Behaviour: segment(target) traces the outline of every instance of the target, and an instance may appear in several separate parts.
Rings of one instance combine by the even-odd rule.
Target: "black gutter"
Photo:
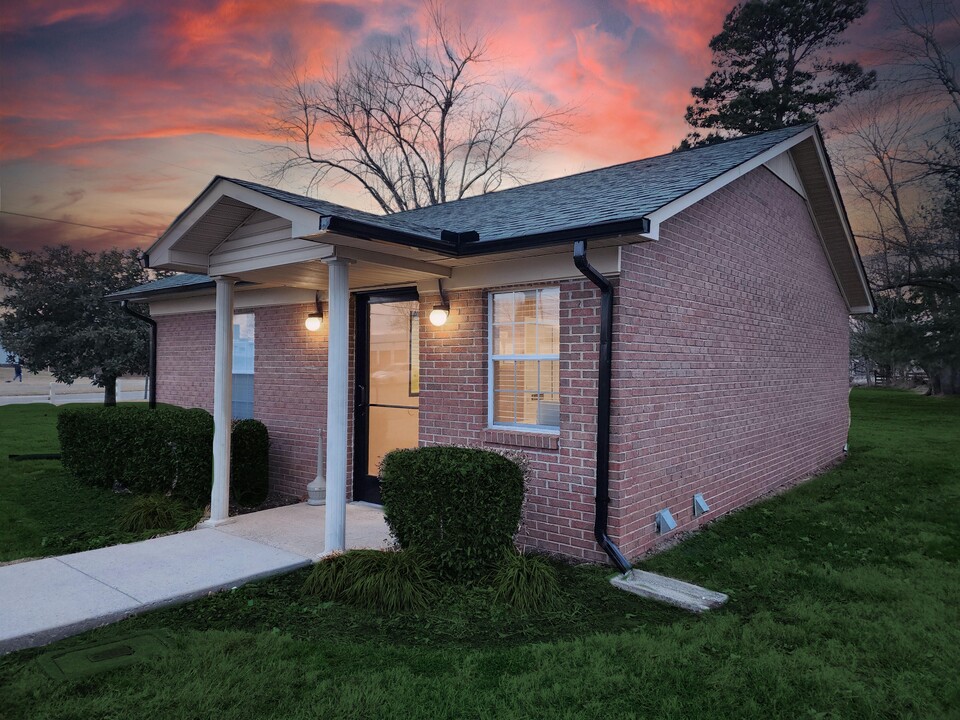
[[[439,239],[336,216],[323,216],[320,222],[319,230],[365,240],[377,240],[436,252],[452,257],[463,257],[562,244],[580,239],[594,239],[650,232],[650,219],[645,217],[533,234],[509,237],[492,240],[483,240],[476,231],[457,232],[441,229]],[[309,238],[318,242],[323,242],[322,238]]]
[[[393,229],[335,216],[323,216],[320,221],[320,231],[327,231],[348,237],[367,240],[372,239],[433,251],[449,255],[457,255],[457,243],[442,238],[436,239],[413,233]],[[323,243],[321,238],[310,238]]]
[[[149,378],[149,409],[156,409],[157,346],[157,336],[158,330],[156,321],[150,317],[133,310],[128,304],[129,300],[122,300],[120,304],[122,309],[128,314],[150,325],[149,368],[148,372]]]
[[[586,254],[586,240],[577,240],[574,244],[574,263],[584,276],[601,290],[598,387],[597,420],[596,493],[595,536],[599,544],[620,571],[626,573],[633,567],[607,534],[608,512],[610,502],[609,487],[610,425],[611,399],[613,310],[613,285],[589,263]]]
[[[588,226],[492,240],[483,240],[475,233],[470,233],[478,239],[461,242],[456,256],[469,256],[563,244],[573,241],[595,239],[650,232],[650,218],[642,217],[635,219],[603,223]],[[471,235],[462,232],[462,236]]]

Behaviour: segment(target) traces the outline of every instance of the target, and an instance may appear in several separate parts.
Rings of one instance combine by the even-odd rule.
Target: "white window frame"
[[[494,321],[494,296],[498,294],[506,294],[514,292],[527,292],[533,290],[559,289],[559,285],[545,285],[536,287],[490,290],[487,294],[488,313],[487,322],[487,332],[488,336],[487,351],[488,416],[487,425],[489,430],[501,430],[552,435],[560,435],[560,426],[528,424],[517,424],[495,423],[494,418],[494,361],[517,361],[556,360],[559,364],[560,354],[515,354],[494,356],[493,349]],[[558,332],[560,323],[558,319]]]

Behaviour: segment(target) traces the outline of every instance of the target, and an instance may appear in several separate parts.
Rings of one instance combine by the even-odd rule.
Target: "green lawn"
[[[597,567],[561,568],[566,596],[562,611],[520,618],[477,589],[455,592],[426,614],[383,617],[300,596],[302,572],[138,618],[56,644],[59,650],[152,628],[173,632],[174,651],[157,661],[60,684],[46,678],[37,664],[38,649],[0,659],[0,717],[9,718],[594,718],[960,718],[960,452],[960,403],[898,391],[854,391],[850,457],[843,466],[793,491],[718,522],[685,543],[644,563],[644,567],[730,593],[727,607],[698,617],[623,594],[605,583],[610,572]]]
[[[139,539],[137,535],[117,531],[119,519],[131,497],[80,485],[62,468],[59,461],[12,461],[7,457],[12,454],[59,453],[55,418],[61,407],[39,404],[0,406],[0,562],[21,558],[55,555]]]

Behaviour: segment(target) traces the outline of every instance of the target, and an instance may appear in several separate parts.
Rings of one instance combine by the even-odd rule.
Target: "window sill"
[[[522,447],[546,450],[559,450],[559,434],[518,430],[512,429],[488,428],[484,430],[483,441],[491,444]]]

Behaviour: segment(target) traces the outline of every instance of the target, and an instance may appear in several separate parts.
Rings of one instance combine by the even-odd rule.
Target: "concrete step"
[[[712,591],[690,583],[644,571],[634,569],[625,574],[616,576],[610,581],[615,587],[640,596],[663,602],[694,612],[703,612],[721,606],[728,600],[728,596],[722,593]]]

